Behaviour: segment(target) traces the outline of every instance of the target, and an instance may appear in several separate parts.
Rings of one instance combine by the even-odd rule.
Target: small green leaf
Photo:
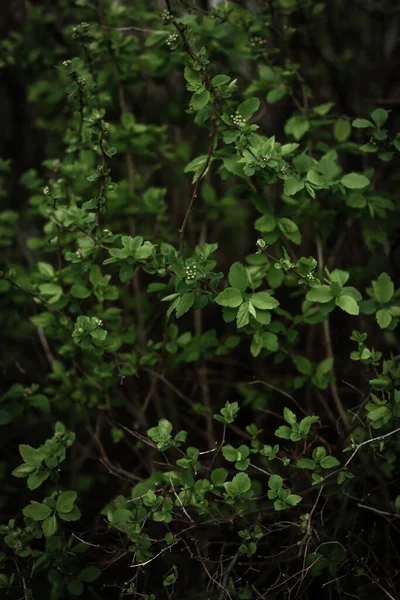
[[[334,135],[335,139],[339,142],[345,142],[349,138],[351,131],[351,126],[349,121],[345,119],[338,119],[334,125]]]
[[[336,305],[349,314],[354,315],[358,315],[359,313],[359,307],[356,301],[352,297],[345,295],[339,296],[341,297],[336,298]]]
[[[290,436],[292,432],[291,428],[283,425],[279,427],[278,428],[275,432],[275,436],[282,439],[290,439]]]
[[[288,196],[291,196],[295,194],[304,188],[305,184],[303,181],[300,181],[293,177],[288,177],[285,181],[284,186],[283,193]]]
[[[89,297],[91,292],[82,285],[78,284],[74,284],[71,288],[70,290],[70,294],[74,297],[80,299],[84,299]]]
[[[319,287],[313,288],[308,292],[305,299],[314,302],[325,303],[329,302],[332,298],[330,286],[324,285],[320,285]]]
[[[245,326],[249,323],[249,303],[247,302],[243,302],[239,308],[236,319],[236,323],[238,328],[241,328]]]
[[[228,472],[227,469],[223,468],[215,468],[211,473],[210,479],[211,479],[212,484],[218,487],[223,485],[226,480],[228,476]]]
[[[202,109],[209,102],[210,98],[210,93],[208,90],[204,89],[203,90],[196,92],[192,97],[192,105],[194,109],[194,110],[198,111]]]
[[[357,118],[352,122],[352,126],[355,128],[364,128],[373,127],[373,123],[365,119]]]
[[[237,111],[246,121],[250,119],[255,113],[259,108],[260,104],[260,100],[255,97],[253,98],[249,98],[239,105]]]
[[[336,467],[340,465],[340,463],[335,457],[329,456],[325,456],[327,457],[322,458],[320,462],[320,466],[325,469],[328,469]]]
[[[283,484],[283,480],[281,476],[277,475],[271,475],[269,478],[268,483],[268,487],[272,490],[277,491],[281,489]]]
[[[77,497],[77,492],[73,491],[65,491],[60,494],[57,499],[56,504],[56,508],[57,512],[67,513],[71,511],[74,505],[74,503]]]
[[[240,290],[232,287],[231,287],[222,291],[215,299],[218,305],[235,308],[239,306],[243,303],[243,298],[242,294]]]
[[[389,115],[388,111],[385,110],[381,108],[377,108],[371,113],[371,117],[374,122],[379,129],[382,125],[384,125],[387,120]]]
[[[52,512],[48,505],[34,501],[30,505],[26,506],[23,510],[24,515],[36,521],[42,521],[49,517]]]
[[[390,380],[386,377],[379,377],[373,379],[369,381],[369,383],[374,389],[378,390],[382,390],[387,389],[390,385]]]
[[[381,309],[377,311],[376,315],[376,319],[381,329],[387,328],[390,324],[392,321],[392,316],[388,309]]]
[[[357,173],[353,173],[346,174],[346,175],[342,177],[341,182],[346,188],[351,189],[362,189],[368,186],[370,182],[364,175]]]
[[[286,422],[291,426],[297,422],[296,415],[291,410],[286,407],[285,406],[283,415]]]
[[[274,216],[272,215],[264,215],[255,221],[255,228],[259,231],[264,233],[268,233],[274,230],[277,224],[277,222]]]
[[[236,262],[231,265],[228,276],[229,282],[232,287],[237,289],[244,293],[246,289],[249,284],[248,274],[244,266],[240,262]]]
[[[384,272],[379,277],[377,280],[372,282],[374,293],[377,300],[381,303],[385,303],[390,301],[394,293],[394,285],[389,275]]]
[[[97,567],[93,566],[89,566],[85,568],[80,572],[80,577],[81,581],[83,581],[87,583],[93,582],[99,578],[101,574],[101,570]]]
[[[346,203],[349,207],[354,208],[365,208],[367,204],[367,202],[364,196],[360,193],[354,193],[346,197]]]
[[[302,497],[298,495],[294,494],[289,494],[285,501],[289,506],[293,507],[300,503],[302,499]]]
[[[267,292],[258,292],[254,294],[250,297],[251,303],[257,308],[263,310],[270,310],[275,308],[280,305],[278,300],[277,300]]]
[[[57,520],[55,515],[51,515],[43,521],[42,525],[42,529],[45,537],[50,537],[56,533],[57,529]]]
[[[316,465],[315,461],[310,459],[304,458],[297,460],[296,466],[303,469],[314,470]]]
[[[193,306],[195,299],[195,297],[194,292],[188,292],[184,294],[180,297],[180,298],[176,308],[176,317],[178,318],[184,314],[189,311],[189,309]]]

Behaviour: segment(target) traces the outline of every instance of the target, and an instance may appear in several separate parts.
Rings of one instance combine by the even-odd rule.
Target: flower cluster
[[[188,281],[192,281],[196,279],[196,266],[194,265],[190,266],[187,266],[186,269],[186,278]]]
[[[165,22],[169,23],[173,21],[174,19],[173,14],[166,9],[162,11],[161,16],[161,17]]]
[[[179,37],[178,34],[174,33],[174,34],[169,35],[166,41],[167,46],[171,47],[170,48],[177,43]]]
[[[244,126],[246,123],[245,119],[237,112],[235,113],[237,114],[231,115],[231,117],[230,117],[234,125],[238,126],[239,127]]]
[[[258,36],[254,36],[249,40],[249,44],[252,48],[257,49],[265,45],[265,41],[262,37]]]

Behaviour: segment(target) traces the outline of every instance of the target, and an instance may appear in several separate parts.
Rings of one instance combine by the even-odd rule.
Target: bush
[[[208,9],[191,0],[155,7],[143,0],[52,0],[21,8],[15,3],[4,9],[12,32],[0,43],[5,95],[0,171],[4,210],[0,213],[2,258],[0,306],[5,343],[2,348],[3,377],[0,416],[2,453],[0,586],[5,597],[48,600],[73,598],[228,599],[315,597],[395,598],[399,575],[396,550],[400,497],[396,492],[400,425],[400,372],[397,330],[400,314],[399,270],[394,259],[399,228],[398,160],[400,153],[397,113],[379,99],[389,91],[382,82],[389,69],[376,49],[383,47],[388,62],[394,51],[390,33],[376,28],[376,17],[395,21],[396,3],[341,3],[283,0],[261,3],[223,1]]]

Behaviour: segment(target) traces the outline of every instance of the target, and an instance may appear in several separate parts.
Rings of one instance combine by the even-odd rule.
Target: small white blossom
[[[173,34],[169,35],[166,41],[166,44],[170,47],[177,42],[179,37],[178,34]]]
[[[43,194],[45,195],[49,195],[50,194],[50,190],[48,186],[46,186],[43,190]]]
[[[240,126],[244,126],[246,123],[245,119],[244,119],[237,111],[235,115],[231,115],[231,119],[234,124],[240,127]]]
[[[66,67],[71,65],[71,60],[66,60],[61,64]]]
[[[166,22],[172,22],[174,18],[172,13],[171,13],[166,9],[164,10],[163,10],[161,14],[161,18]]]

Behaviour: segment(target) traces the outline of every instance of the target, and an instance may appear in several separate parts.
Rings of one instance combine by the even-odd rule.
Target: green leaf
[[[277,222],[274,216],[270,215],[264,215],[255,221],[255,229],[261,232],[265,232],[268,233],[274,230],[277,224]]]
[[[56,533],[57,529],[57,520],[55,515],[51,515],[43,521],[42,525],[42,529],[45,537],[50,537]]]
[[[234,447],[230,445],[227,445],[222,447],[222,454],[225,459],[230,462],[235,462],[238,460],[239,456],[238,452]]]
[[[298,227],[291,219],[285,218],[280,218],[278,221],[278,227],[282,232],[286,238],[292,241],[297,244],[299,244],[301,240],[301,237],[299,232]]]
[[[307,357],[297,355],[292,358],[293,362],[300,373],[304,375],[311,375],[313,369],[312,364]]]
[[[45,455],[41,450],[36,449],[29,445],[21,444],[19,447],[19,452],[25,463],[32,466],[39,467],[44,459]]]
[[[268,483],[268,487],[272,490],[277,491],[281,489],[283,484],[283,480],[281,476],[277,475],[271,475],[269,478]]]
[[[291,410],[286,407],[285,406],[283,415],[285,420],[288,424],[292,426],[293,425],[297,422],[296,415]]]
[[[24,463],[14,469],[11,474],[16,477],[19,478],[26,478],[31,473],[35,470],[35,467]]]
[[[310,124],[307,118],[302,116],[293,116],[286,122],[284,130],[287,135],[293,135],[297,142],[302,138],[309,129],[310,128]]]
[[[333,132],[334,132],[334,136],[337,141],[342,143],[348,139],[350,135],[351,131],[351,126],[349,121],[344,119],[339,119],[335,122]]]
[[[50,507],[45,504],[40,503],[32,500],[31,504],[23,508],[23,514],[28,517],[36,521],[42,521],[51,515],[51,511]]]
[[[364,196],[360,193],[356,193],[352,194],[348,195],[350,196],[346,196],[346,203],[349,207],[354,208],[365,208],[367,204],[367,202]]]
[[[282,145],[281,150],[280,152],[283,157],[293,153],[299,146],[299,144],[297,143],[290,143]]]
[[[222,291],[215,299],[216,303],[223,306],[234,308],[239,306],[243,303],[243,298],[242,294],[240,290],[232,287],[231,287]]]
[[[275,308],[280,305],[278,300],[277,300],[267,292],[258,292],[254,294],[250,297],[251,303],[257,308],[263,310],[270,310]]]
[[[352,126],[355,128],[364,128],[373,127],[373,123],[365,119],[357,118],[352,122]]]
[[[249,303],[247,302],[243,302],[239,308],[236,319],[236,323],[238,328],[241,328],[245,326],[249,323]]]
[[[193,306],[195,299],[195,297],[194,292],[188,292],[184,294],[179,298],[179,301],[176,307],[176,317],[178,318],[184,314],[189,311],[189,309]]]
[[[330,456],[325,456],[320,462],[320,466],[325,469],[328,469],[340,466],[340,462],[334,457]]]
[[[285,501],[289,506],[293,507],[300,503],[302,499],[302,497],[298,495],[294,494],[289,494]]]
[[[74,505],[74,503],[77,497],[77,492],[73,491],[65,491],[60,494],[57,499],[56,504],[56,508],[57,512],[67,513],[71,511]]]
[[[42,470],[38,471],[37,471],[30,474],[27,481],[27,485],[30,490],[34,490],[36,489],[49,477],[50,473],[49,471]]]
[[[282,439],[290,439],[290,436],[292,432],[291,428],[283,425],[279,427],[278,428],[275,432],[275,436]]]
[[[248,274],[244,266],[240,262],[236,262],[231,265],[228,277],[230,285],[234,288],[240,290],[240,292],[244,292],[249,284]]]
[[[227,469],[223,468],[215,468],[211,473],[210,479],[211,479],[212,484],[218,487],[223,485],[227,478],[229,473],[228,473]]]
[[[284,186],[283,193],[288,196],[291,196],[295,194],[301,190],[304,189],[305,183],[293,177],[288,177],[285,181]]]
[[[333,102],[328,102],[330,103],[325,103],[316,107],[313,108],[314,112],[321,116],[324,116],[329,113],[332,108],[333,108],[334,104]]]
[[[314,170],[312,169],[308,171],[307,176],[307,181],[308,181],[316,187],[320,188],[325,186],[325,178]]]
[[[330,279],[332,282],[336,282],[340,284],[340,286],[344,286],[347,281],[348,281],[349,277],[349,272],[338,269],[336,269],[330,273]]]
[[[304,458],[297,460],[296,466],[303,469],[314,470],[316,466],[316,465],[315,461],[310,459]]]
[[[354,315],[358,315],[359,313],[359,307],[356,301],[352,297],[345,295],[339,296],[341,297],[336,298],[336,305],[349,314]]]
[[[346,188],[351,189],[362,189],[368,186],[370,182],[364,175],[352,172],[342,177],[341,182]]]
[[[208,90],[204,89],[204,90],[196,92],[192,97],[192,105],[194,109],[194,110],[198,111],[202,109],[209,102],[210,98],[210,93]]]
[[[235,476],[231,482],[224,483],[224,486],[227,492],[233,495],[240,495],[245,493],[249,491],[251,487],[251,480],[246,473],[240,473]]]
[[[79,509],[75,504],[73,508],[70,512],[66,513],[58,513],[59,518],[65,521],[76,521],[80,519],[81,517],[81,513]]]
[[[89,566],[85,568],[80,572],[80,577],[81,581],[83,581],[87,583],[93,582],[99,578],[101,574],[101,570],[97,567],[93,566]]]
[[[391,412],[389,407],[385,406],[380,406],[368,412],[368,418],[372,421],[374,422],[391,416]]]
[[[372,282],[374,293],[377,300],[381,303],[385,303],[390,301],[394,293],[394,285],[389,275],[384,272],[379,277],[377,280]]]
[[[78,284],[74,284],[70,289],[70,293],[73,297],[77,298],[82,299],[88,298],[90,295],[90,291],[87,289],[82,285]]]
[[[255,113],[259,108],[260,104],[260,100],[255,97],[253,98],[249,98],[239,105],[237,111],[246,121],[250,119]]]
[[[376,319],[381,329],[383,329],[388,327],[392,321],[392,316],[388,309],[381,309],[377,311],[376,315]]]
[[[369,383],[373,388],[380,391],[381,390],[387,389],[390,385],[390,380],[386,377],[379,377],[370,380]]]
[[[330,286],[324,285],[320,285],[319,287],[313,288],[308,292],[305,299],[314,302],[325,303],[329,302],[332,298]]]
[[[387,120],[389,115],[388,111],[385,110],[381,108],[377,108],[371,113],[371,117],[374,122],[379,129],[382,125],[384,125]]]

